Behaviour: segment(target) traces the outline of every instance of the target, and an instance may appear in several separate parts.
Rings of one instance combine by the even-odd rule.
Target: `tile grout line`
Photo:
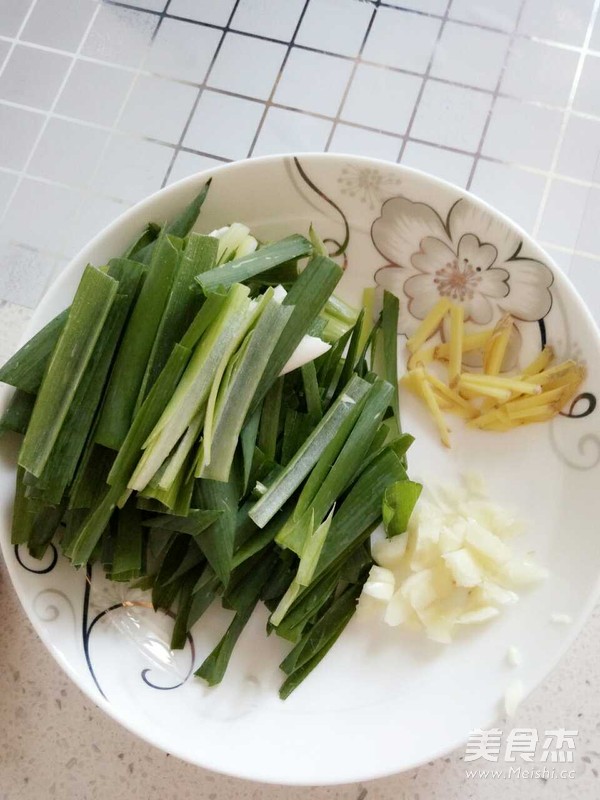
[[[302,24],[304,17],[311,0],[305,0],[303,7],[291,37],[287,44],[285,53],[282,62],[268,98],[265,102],[263,112],[259,121],[252,141],[247,153],[247,157],[251,157],[252,155],[265,122],[269,110],[274,104],[274,97],[295,42],[296,37]]]
[[[236,13],[240,0],[235,0],[234,4],[225,27],[223,29],[222,35],[216,48],[204,77],[203,81],[198,87],[197,94],[178,140],[175,144],[173,154],[160,187],[162,188],[166,186],[172,172],[177,156],[182,149],[184,141],[202,96],[207,86],[207,83],[224,41],[230,29],[230,25]]]
[[[97,6],[94,11],[84,33],[77,49],[71,56],[71,60],[68,66],[54,98],[48,110],[44,112],[44,119],[37,134],[24,164],[22,172],[25,175],[37,148],[47,128],[54,111],[73,70],[79,52],[100,10],[100,6]],[[3,211],[0,215],[0,223],[3,222],[10,207],[23,181],[22,175],[17,181],[10,194]],[[35,0],[29,11],[36,5]],[[9,63],[7,58],[5,63]]]
[[[425,90],[428,81],[435,56],[437,47],[441,39],[445,27],[448,20],[448,16],[453,0],[448,0],[434,44],[425,71],[422,76],[422,81],[410,116],[409,121],[403,136],[399,153],[396,159],[396,163],[400,163],[404,155],[406,148]]]
[[[525,7],[526,0],[521,0],[513,31],[511,33],[499,75],[492,96],[490,107],[487,114],[482,131],[474,157],[470,172],[466,185],[466,189],[470,190],[478,164],[481,158],[482,150],[497,101],[500,95],[500,89],[508,62],[514,45],[516,33]]]
[[[535,239],[539,232],[552,185],[554,175],[557,167],[571,114],[571,110],[574,103],[588,49],[600,7],[600,0],[594,1],[584,40],[579,57],[567,103],[564,111],[558,138],[553,154],[548,177],[547,177],[535,222],[532,231],[532,235]]]
[[[2,37],[4,41],[10,42],[9,49],[5,56],[4,61],[0,67],[0,78],[4,72],[17,45],[17,44],[21,44],[21,36],[24,31],[29,20],[37,3],[37,0],[33,0],[20,25],[14,37]]]
[[[362,62],[362,55],[372,28],[380,4],[380,0],[375,0],[373,10],[364,35],[358,53],[354,59],[349,78],[340,102],[338,108],[336,115],[333,120],[333,124],[324,148],[325,152],[329,152],[332,141],[338,126],[341,120],[341,116],[356,74],[359,66]]]

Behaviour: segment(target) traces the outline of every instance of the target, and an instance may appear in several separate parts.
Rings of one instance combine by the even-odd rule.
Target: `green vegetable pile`
[[[99,268],[86,266],[70,308],[51,321],[0,369],[0,380],[17,388],[0,422],[0,430],[24,434],[18,461],[12,540],[40,559],[53,539],[74,566],[99,564],[112,581],[132,581],[151,591],[154,608],[175,611],[172,648],[183,648],[188,633],[216,598],[235,614],[224,635],[195,673],[212,685],[221,682],[237,639],[260,600],[271,610],[268,628],[295,645],[280,666],[286,677],[279,694],[285,699],[329,651],[352,616],[372,563],[368,536],[384,517],[389,536],[403,532],[420,488],[406,479],[405,454],[413,438],[400,430],[396,371],[398,300],[386,292],[377,324],[354,311],[332,294],[343,273],[313,232],[259,245],[238,224],[209,236],[191,232],[209,188],[208,183],[185,211],[168,226],[150,224],[128,252]],[[331,345],[326,353],[282,375],[282,370],[307,335],[320,337]]]

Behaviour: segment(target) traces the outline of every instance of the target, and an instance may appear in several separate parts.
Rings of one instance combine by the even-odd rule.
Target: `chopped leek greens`
[[[209,181],[179,216],[167,225],[147,224],[127,252],[99,269],[87,266],[70,308],[54,319],[0,369],[0,380],[16,388],[0,422],[0,434],[9,430],[24,436],[18,461],[11,541],[40,559],[53,540],[75,567],[97,563],[111,581],[129,582],[151,593],[153,608],[166,610],[174,620],[171,647],[181,649],[211,604],[218,600],[235,615],[195,674],[212,686],[222,681],[236,644],[256,606],[262,601],[270,612],[268,630],[294,645],[280,665],[285,678],[279,694],[285,699],[326,656],[350,620],[372,564],[368,537],[380,522],[390,537],[404,532],[421,487],[407,478],[405,455],[413,437],[401,433],[397,386],[398,299],[385,292],[380,320],[373,322],[373,291],[362,309],[354,309],[333,293],[342,275],[315,229],[265,244],[242,223],[232,223],[208,235],[191,232],[209,190]]]

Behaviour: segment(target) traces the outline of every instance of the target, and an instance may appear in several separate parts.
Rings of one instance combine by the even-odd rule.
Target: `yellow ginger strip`
[[[536,407],[547,404],[556,404],[560,403],[562,405],[561,401],[565,394],[564,386],[532,396],[510,401],[504,407],[512,417],[512,411]]]
[[[509,424],[511,421],[503,408],[495,408],[478,417],[471,420],[468,424],[473,427],[484,428],[491,424],[499,423],[504,424]]]
[[[518,376],[514,378],[474,373],[463,373],[461,377],[461,382],[476,386],[487,386],[505,390],[519,394],[525,394],[532,395],[541,393],[541,386],[524,381],[518,379]]]
[[[450,311],[451,326],[450,331],[450,348],[448,372],[448,379],[451,387],[455,386],[460,377],[462,364],[464,325],[464,309],[462,305],[452,304]]]
[[[541,372],[547,368],[554,358],[554,349],[547,344],[543,349],[521,373],[525,376],[530,376]]]
[[[414,371],[421,388],[423,398],[437,426],[440,436],[442,442],[446,447],[450,447],[449,431],[442,414],[434,394],[431,386],[425,377],[424,369],[420,367]]]
[[[463,337],[463,344],[462,348],[463,354],[469,352],[484,348],[491,337],[493,333],[493,328],[482,332],[471,334],[465,334]],[[450,342],[444,342],[436,346],[434,350],[434,359],[439,360],[448,360],[450,356]]]
[[[435,347],[424,349],[420,349],[411,355],[407,363],[408,370],[411,370],[419,366],[428,366],[434,359]]]
[[[513,322],[511,316],[507,314],[498,322],[491,337],[486,346],[484,352],[484,372],[489,375],[496,375],[500,372],[507,348],[512,330]]]
[[[548,383],[567,378],[573,373],[573,378],[582,371],[582,367],[572,360],[567,360],[551,367],[535,375],[527,376],[526,381],[537,384],[542,386]]]
[[[447,298],[441,298],[425,317],[411,337],[407,341],[407,348],[412,353],[416,352],[433,334],[438,328],[447,312],[449,311],[452,302]]]
[[[530,408],[519,409],[510,413],[510,418],[513,420],[518,420],[523,422],[530,421],[539,421],[549,419],[555,416],[558,410],[555,405],[546,404],[541,406]]]
[[[506,401],[510,399],[512,394],[510,390],[487,384],[474,382],[470,380],[470,375],[466,375],[463,373],[460,378],[459,385],[462,389],[473,392],[480,396],[482,395],[493,398],[500,401]]]
[[[457,392],[450,388],[434,375],[432,373],[426,372],[426,378],[437,393],[443,396],[453,404],[472,414],[476,413],[470,404]]]

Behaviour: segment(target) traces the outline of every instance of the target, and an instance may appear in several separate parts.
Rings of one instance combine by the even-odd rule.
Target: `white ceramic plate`
[[[474,326],[489,323],[506,310],[517,316],[526,360],[548,339],[562,356],[574,356],[587,363],[589,374],[583,393],[565,417],[507,434],[482,434],[454,424],[452,450],[443,450],[425,413],[406,398],[403,425],[417,437],[409,456],[411,476],[419,480],[456,482],[462,470],[480,471],[498,502],[515,506],[530,524],[521,546],[550,568],[552,576],[494,622],[466,632],[447,648],[420,636],[355,617],[327,658],[286,702],[278,700],[279,664],[287,646],[275,636],[264,637],[266,614],[258,611],[242,636],[222,685],[211,690],[190,675],[215,643],[229,615],[216,609],[200,622],[185,650],[174,655],[168,648],[170,619],[139,604],[144,598],[109,585],[96,572],[88,578],[51,554],[41,565],[9,546],[9,530],[14,478],[14,448],[5,445],[0,471],[3,552],[18,595],[39,635],[60,664],[93,701],[130,730],[173,755],[214,770],[256,780],[294,784],[329,784],[369,779],[413,767],[459,746],[472,728],[489,726],[501,711],[501,700],[507,684],[518,674],[528,692],[541,681],[576,635],[592,606],[598,589],[597,522],[600,515],[600,409],[595,406],[600,383],[600,342],[591,317],[567,280],[520,228],[469,194],[424,174],[387,163],[346,156],[308,155],[296,158],[275,157],[232,164],[177,183],[134,207],[99,235],[75,258],[44,298],[31,323],[28,338],[69,302],[85,263],[101,264],[125,250],[148,220],[169,220],[187,203],[210,174],[214,180],[197,229],[206,232],[234,220],[243,221],[262,237],[276,237],[307,229],[311,220],[324,238],[341,243],[348,235],[347,269],[341,285],[345,297],[359,302],[363,288],[375,282],[396,292],[401,299],[401,334],[408,333],[444,291],[463,301]],[[505,657],[509,644],[521,649],[524,661],[518,671],[508,668]],[[550,623],[553,611],[571,615],[574,623],[567,627]]]

